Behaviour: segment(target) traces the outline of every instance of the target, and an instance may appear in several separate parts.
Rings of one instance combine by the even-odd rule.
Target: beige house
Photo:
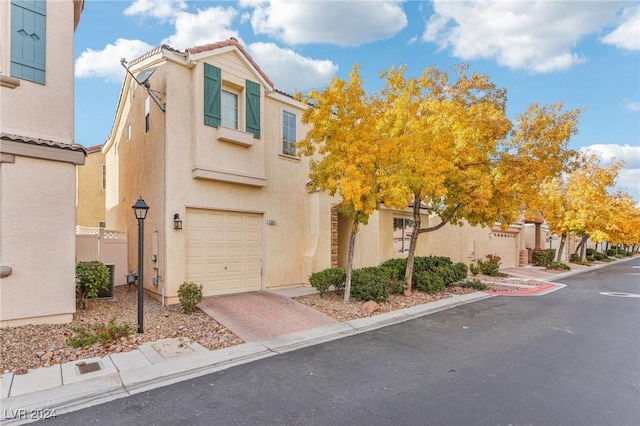
[[[0,85],[0,326],[9,326],[30,323],[60,323],[70,321],[75,310],[75,228],[76,166],[85,162],[85,148],[74,144],[74,80],[73,57],[74,34],[84,4],[83,0],[29,1],[12,0],[0,2]]]
[[[102,151],[102,145],[97,145],[86,149],[87,153],[85,164],[77,167],[76,225],[83,227],[97,227],[104,228],[106,223],[105,206],[106,178],[106,172],[105,157]]]
[[[273,289],[306,284],[310,274],[332,266],[345,266],[351,224],[336,213],[335,200],[309,188],[308,159],[297,156],[294,145],[308,131],[301,121],[304,105],[276,89],[270,80],[235,39],[179,51],[164,45],[126,64],[129,71],[123,83],[111,134],[103,146],[106,168],[106,225],[111,229],[126,230],[129,236],[129,269],[137,270],[137,224],[132,207],[141,196],[150,208],[144,223],[144,287],[151,294],[169,304],[176,302],[179,284],[192,281],[203,285],[205,296]],[[525,245],[518,225],[505,230],[484,228],[446,226],[437,232],[420,237],[417,255],[440,255],[468,263],[489,253],[498,253],[503,259],[503,266],[517,266],[519,252]],[[372,266],[390,258],[406,256],[412,227],[411,212],[382,208],[373,215],[357,236],[354,267]],[[436,224],[439,219],[424,214],[423,224]]]

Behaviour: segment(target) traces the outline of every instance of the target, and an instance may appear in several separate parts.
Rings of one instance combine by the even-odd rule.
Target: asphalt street
[[[112,424],[125,425],[232,425],[610,425],[623,426],[640,425],[640,297],[627,297],[625,293],[640,295],[640,258],[561,280],[568,287],[543,296],[525,297],[494,297],[373,331],[279,355],[47,420],[48,425]]]

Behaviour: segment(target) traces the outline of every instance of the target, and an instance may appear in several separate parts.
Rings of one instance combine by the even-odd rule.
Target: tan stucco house
[[[0,326],[9,326],[30,323],[59,323],[71,321],[75,308],[75,228],[76,166],[85,162],[85,148],[74,143],[74,78],[73,57],[74,33],[84,4],[83,0],[29,1],[0,1],[0,161]]]
[[[106,226],[111,229],[126,230],[129,237],[129,269],[137,270],[137,224],[132,207],[141,196],[150,208],[144,223],[144,287],[151,294],[169,304],[176,302],[179,284],[192,281],[203,285],[205,296],[272,289],[305,284],[311,273],[333,266],[345,266],[351,224],[337,214],[334,199],[313,190],[310,184],[308,159],[297,156],[294,144],[304,137],[307,127],[300,122],[305,106],[288,95],[277,90],[267,76],[234,38],[225,41],[178,51],[168,46],[161,46],[125,64],[129,71],[124,79],[111,133],[103,146],[106,168]],[[469,262],[496,252],[503,258],[503,266],[517,266],[519,251],[525,244],[517,225],[506,229],[447,226],[435,233],[421,236],[417,254],[450,256],[454,261]],[[411,211],[388,210],[382,206],[359,231],[353,267],[376,265],[389,258],[406,256],[411,228]],[[422,224],[436,224],[439,219],[425,215]]]
[[[76,224],[81,227],[97,227],[104,228],[106,224],[105,205],[106,179],[106,172],[105,157],[102,151],[102,144],[86,148],[87,155],[85,165],[77,167]]]

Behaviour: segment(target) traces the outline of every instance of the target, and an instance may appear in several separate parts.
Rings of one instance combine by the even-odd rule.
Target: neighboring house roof
[[[87,150],[83,146],[75,144],[70,144],[48,140],[23,136],[4,133],[0,133],[0,139],[11,141],[24,143],[33,145],[44,146],[55,148],[63,149],[72,151],[76,151],[83,152],[86,156]]]
[[[91,147],[86,148],[86,150],[87,154],[88,154],[101,151],[101,150],[103,146],[101,143],[100,145],[96,145]]]

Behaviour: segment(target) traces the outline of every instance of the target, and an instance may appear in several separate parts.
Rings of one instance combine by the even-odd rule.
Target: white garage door
[[[208,296],[261,290],[261,218],[259,214],[199,209],[187,209],[186,223],[187,239],[187,281],[203,284],[203,295]]]
[[[508,267],[518,267],[517,259],[518,251],[516,234],[508,233],[495,232],[491,234],[491,254],[497,254],[501,259],[501,267],[505,268]]]

